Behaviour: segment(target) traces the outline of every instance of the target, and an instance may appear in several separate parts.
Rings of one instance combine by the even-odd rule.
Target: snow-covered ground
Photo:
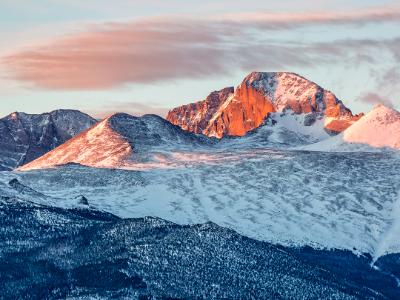
[[[4,195],[13,195],[30,200],[36,200],[62,207],[78,206],[76,196],[85,195],[92,207],[110,212],[122,217],[156,216],[181,224],[190,224],[212,221],[222,226],[229,227],[248,237],[286,245],[310,245],[315,247],[348,249],[357,253],[366,252],[379,255],[389,252],[400,252],[400,246],[397,239],[399,217],[396,213],[399,201],[400,179],[400,156],[393,152],[372,153],[330,153],[274,150],[265,148],[257,149],[235,149],[223,148],[219,151],[207,152],[188,151],[165,153],[169,161],[176,159],[176,164],[154,166],[147,167],[145,162],[141,171],[114,169],[98,169],[73,165],[45,170],[38,170],[26,172],[0,172],[0,189]],[[21,183],[46,196],[32,196],[29,189],[9,187],[6,182],[17,177]]]
[[[123,114],[116,114],[22,168],[28,172],[0,172],[0,196],[15,196],[19,198],[62,207],[75,207],[84,195],[92,207],[110,212],[122,217],[134,217],[155,216],[181,224],[191,224],[212,221],[249,237],[285,245],[309,245],[314,247],[348,249],[357,253],[367,252],[376,257],[387,253],[400,252],[399,227],[400,155],[398,151],[381,149],[375,153],[370,150],[381,146],[398,147],[400,116],[398,112],[382,106],[378,106],[338,136],[332,137],[324,131],[325,116],[313,113],[300,115],[287,111],[271,115],[262,126],[242,137],[228,137],[218,141],[186,132],[159,117],[149,115],[138,118]],[[300,146],[317,141],[321,142],[305,147]],[[20,182],[7,182],[16,177]],[[62,167],[55,167],[60,164],[67,164]]]

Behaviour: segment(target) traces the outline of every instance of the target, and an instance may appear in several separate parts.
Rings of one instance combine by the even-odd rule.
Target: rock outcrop
[[[222,93],[224,97],[216,97],[211,94],[206,100],[196,103],[175,108],[168,113],[167,120],[186,130],[220,138],[224,136],[243,136],[248,132],[260,126],[270,113],[290,110],[297,114],[305,114],[316,113],[323,114],[325,118],[325,129],[332,134],[340,133],[360,118],[362,116],[354,116],[350,110],[332,93],[324,89],[313,82],[293,73],[281,72],[253,72],[247,76],[234,92]],[[214,97],[218,99],[212,109],[208,109],[209,98]]]

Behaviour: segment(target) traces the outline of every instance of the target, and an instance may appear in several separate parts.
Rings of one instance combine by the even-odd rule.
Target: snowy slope
[[[52,202],[63,207],[76,207],[75,196],[84,195],[93,207],[111,212],[121,217],[132,217],[155,216],[182,224],[191,224],[212,221],[222,226],[231,228],[246,236],[284,245],[308,245],[316,247],[347,249],[358,253],[367,252],[371,254],[391,252],[400,252],[400,245],[393,242],[397,228],[398,216],[394,218],[394,211],[397,206],[400,187],[400,157],[393,153],[326,153],[225,147],[217,151],[174,153],[185,157],[186,162],[166,168],[154,167],[139,171],[88,168],[80,166],[67,166],[53,169],[1,174],[6,182],[15,177],[22,183],[43,194],[59,199]]]
[[[381,105],[377,106],[370,112],[339,135],[315,144],[303,147],[304,150],[323,151],[378,151],[382,148],[395,149],[400,150],[400,113],[393,109]]]
[[[325,130],[326,118],[322,113],[297,114],[290,110],[284,112],[276,113],[270,113],[261,126],[249,132],[244,137],[226,137],[221,139],[219,145],[221,147],[248,148],[261,148],[286,149],[297,146],[306,145],[324,140],[332,136]]]

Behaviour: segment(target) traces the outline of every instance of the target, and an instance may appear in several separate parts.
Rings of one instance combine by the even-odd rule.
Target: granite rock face
[[[208,125],[211,119],[217,112],[221,106],[227,99],[233,95],[234,89],[233,87],[228,87],[219,91],[215,91],[210,94],[205,100],[181,106],[173,109],[168,113],[167,118],[170,122],[181,127],[182,129],[199,134],[203,132]]]
[[[323,114],[325,118],[325,128],[329,133],[334,134],[342,132],[361,117],[353,115],[351,111],[331,92],[324,89],[313,82],[293,73],[281,72],[251,72],[233,92],[218,98],[211,110],[205,105],[212,94],[205,100],[200,102],[175,108],[168,113],[167,120],[186,130],[220,138],[224,136],[242,136],[261,125],[270,113],[278,112],[291,111],[297,114],[305,114],[316,113]]]
[[[39,157],[58,146],[62,144],[77,134],[94,125],[97,121],[88,115],[76,110],[57,110],[49,113],[39,114],[30,114],[15,112],[1,119],[0,120],[0,170],[10,170],[27,163]]]

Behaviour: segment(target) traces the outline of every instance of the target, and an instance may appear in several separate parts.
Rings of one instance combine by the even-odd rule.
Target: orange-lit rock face
[[[267,114],[276,111],[270,99],[266,96],[252,88],[245,85],[238,87],[235,93],[216,113],[210,121],[208,125],[204,130],[203,133],[209,136],[215,136],[219,138],[226,135],[233,136],[243,136],[249,131],[260,126]]]
[[[174,109],[169,112],[166,119],[172,123],[172,124],[180,126],[182,129],[187,130],[191,132],[198,133],[203,133],[203,130],[207,127],[210,120],[218,110],[221,105],[232,95],[234,91],[234,87],[229,87],[218,91],[212,92],[205,100],[181,106]]]
[[[212,101],[214,92],[204,101],[176,108],[169,112],[167,118],[170,122],[190,131],[220,138],[224,136],[243,136],[249,131],[260,126],[269,113],[290,110],[297,114],[316,112],[322,113],[328,118],[327,129],[330,133],[337,133],[342,131],[360,118],[353,115],[333,93],[325,90],[316,84],[294,73],[276,72],[253,72],[247,76],[234,92],[223,93],[224,97],[217,97]]]
[[[339,118],[335,118],[325,123],[325,130],[332,134],[337,134],[345,130],[361,118],[364,114],[360,114],[358,115]]]

